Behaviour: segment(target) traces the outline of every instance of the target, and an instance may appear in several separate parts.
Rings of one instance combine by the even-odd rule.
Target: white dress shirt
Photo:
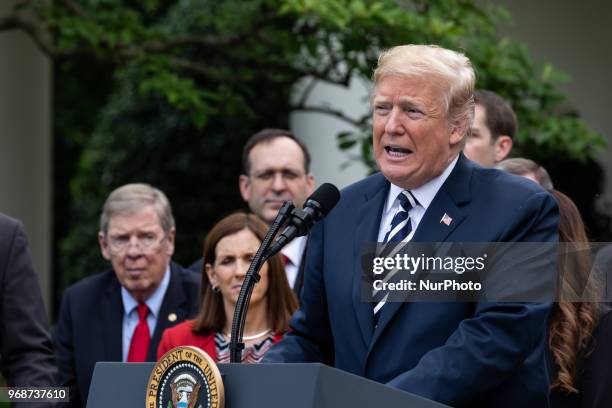
[[[426,211],[439,190],[450,174],[458,161],[458,155],[440,175],[421,186],[410,190],[410,191],[419,203],[408,211],[412,228],[412,232],[402,241],[410,241]],[[382,214],[378,237],[378,242],[383,242],[386,234],[391,227],[392,220],[400,207],[400,203],[397,197],[405,190],[401,187],[391,184],[385,205]]]
[[[281,253],[288,258],[289,262],[286,263],[285,267],[285,271],[290,287],[294,287],[295,285],[300,265],[306,245],[307,240],[307,236],[303,236],[295,238],[281,250]]]

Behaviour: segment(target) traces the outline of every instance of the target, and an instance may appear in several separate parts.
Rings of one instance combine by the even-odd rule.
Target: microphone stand
[[[242,351],[244,349],[243,336],[245,321],[251,296],[254,286],[260,279],[259,271],[264,262],[271,256],[266,254],[274,238],[293,210],[294,206],[290,201],[286,201],[282,206],[258,250],[248,270],[241,288],[234,312],[231,331],[230,348],[230,363],[241,363]]]

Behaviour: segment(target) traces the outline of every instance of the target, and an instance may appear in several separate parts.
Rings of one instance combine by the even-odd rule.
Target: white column
[[[51,230],[52,222],[51,159],[52,155],[51,132],[51,106],[52,70],[50,60],[37,49],[33,42],[23,33],[19,31],[0,32],[0,211],[23,221],[29,238],[30,247],[39,276],[48,313],[50,309],[51,283]],[[0,1],[0,16],[5,15],[10,11],[13,1]]]
[[[359,156],[360,154],[357,146],[348,151],[340,151],[336,137],[338,133],[355,129],[352,125],[342,120],[323,113],[297,112],[291,115],[291,129],[296,135],[307,147],[312,157],[311,171],[318,186],[326,181],[335,184],[338,188],[342,188],[365,177],[368,171],[366,166],[354,160],[350,160],[351,156]],[[369,110],[369,84],[365,84],[354,78],[349,89],[324,83],[317,83],[306,103],[310,106],[321,106],[326,103],[333,109],[341,111],[348,116],[357,119]]]

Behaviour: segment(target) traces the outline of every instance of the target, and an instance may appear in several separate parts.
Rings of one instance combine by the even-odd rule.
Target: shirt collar
[[[306,235],[301,237],[296,237],[288,244],[281,250],[282,254],[286,256],[290,260],[293,265],[298,265],[300,264],[303,253],[307,240]]]
[[[145,302],[148,307],[151,314],[157,319],[165,293],[169,285],[170,277],[170,265],[168,264],[164,273],[164,275],[158,287],[153,293]],[[121,289],[121,295],[125,316],[128,316],[138,305],[138,301],[132,297],[126,288],[122,286]]]
[[[410,190],[421,206],[426,210],[434,199],[437,193],[448,177],[454,168],[458,160],[459,156],[456,156],[453,160],[440,175],[436,177],[424,184],[416,188]],[[405,189],[391,183],[390,189],[386,206],[385,213],[387,213],[393,209],[398,197]]]

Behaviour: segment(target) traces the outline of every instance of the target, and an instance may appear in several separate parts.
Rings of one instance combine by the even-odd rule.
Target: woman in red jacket
[[[158,359],[168,351],[178,346],[191,345],[201,348],[217,362],[222,363],[229,362],[230,356],[229,348],[231,324],[235,307],[245,275],[253,258],[267,231],[267,225],[254,215],[245,213],[234,213],[224,218],[215,225],[209,233],[204,244],[204,267],[202,278],[201,298],[202,302],[199,312],[195,319],[186,321],[165,331],[158,348]],[[243,340],[246,346],[242,353],[243,362],[257,363],[262,359],[266,351],[287,332],[290,317],[297,308],[297,300],[288,283],[280,255],[275,255],[264,264],[260,272],[261,280],[254,286],[246,319]]]

